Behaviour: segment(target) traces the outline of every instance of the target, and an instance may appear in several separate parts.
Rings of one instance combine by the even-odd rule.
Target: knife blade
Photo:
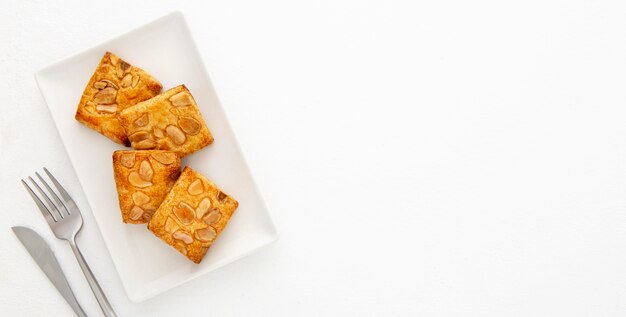
[[[12,230],[41,269],[42,270],[78,316],[82,317],[87,316],[77,301],[60,266],[53,252],[43,238],[33,230],[25,227],[18,226],[12,228]]]

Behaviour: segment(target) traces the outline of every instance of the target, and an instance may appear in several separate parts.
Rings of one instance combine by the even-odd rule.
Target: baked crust
[[[75,116],[76,120],[106,136],[117,143],[129,146],[128,139],[117,118],[116,114],[128,107],[153,97],[161,91],[162,87],[161,83],[145,71],[129,64],[110,52],[106,52],[100,62],[82,94]]]
[[[158,237],[175,248],[193,262],[200,263],[209,248],[222,231],[238,206],[238,202],[230,196],[221,191],[215,184],[193,169],[185,167],[172,189],[167,195],[148,224],[148,228]]]
[[[133,148],[142,150],[149,149],[174,150],[179,156],[183,157],[212,143],[214,139],[206,125],[204,120],[192,95],[183,84],[160,94],[153,98],[137,104],[121,111],[118,116],[120,122],[127,134]]]
[[[154,150],[150,151],[116,151],[112,154],[114,174],[123,222],[135,224],[147,223],[150,219],[174,184],[180,173],[181,164],[180,159],[174,152]]]

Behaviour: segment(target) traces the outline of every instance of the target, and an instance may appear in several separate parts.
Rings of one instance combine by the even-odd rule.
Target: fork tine
[[[47,169],[46,167],[43,168],[45,172],[51,180],[61,195],[63,199],[67,202],[73,202],[72,198],[70,196],[56,179]]]
[[[32,198],[35,202],[44,217],[49,224],[53,223],[57,221],[53,214],[52,214],[39,198],[23,179],[22,178],[21,182],[27,190]]]
[[[66,212],[68,216],[70,213],[68,209],[63,203],[54,191],[40,175],[38,172],[35,172],[36,175],[46,188],[57,204],[57,206],[61,206]],[[62,216],[61,208],[59,207],[59,211]]]
[[[48,207],[49,207],[48,210],[52,213],[56,215],[57,213],[61,218],[61,219],[65,217],[61,214],[61,213],[56,205],[52,202],[48,196],[42,189],[34,180],[33,178],[29,176],[28,178],[38,191],[43,197],[46,202]],[[52,212],[52,211],[56,211],[56,214]]]

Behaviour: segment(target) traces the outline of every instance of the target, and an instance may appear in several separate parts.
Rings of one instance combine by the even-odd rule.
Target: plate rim
[[[132,302],[139,303],[164,293],[197,278],[218,270],[229,264],[253,254],[278,240],[279,234],[263,193],[258,186],[255,176],[249,166],[248,161],[240,145],[236,132],[232,127],[231,122],[215,88],[198,47],[184,15],[180,10],[175,10],[148,22],[132,28],[130,30],[108,38],[89,47],[57,59],[34,72],[35,80],[39,91],[51,116],[65,152],[78,181],[80,188],[94,220],[109,257],[113,263],[116,273],[127,296]],[[259,197],[260,202],[267,215],[268,239],[252,249],[242,253],[225,263],[216,265],[212,270],[202,271],[163,288],[152,291],[144,291],[137,294],[130,291],[127,284],[120,273],[117,262],[111,254],[109,244],[104,237],[100,223],[93,213],[90,202],[84,192],[83,186],[74,166],[73,159],[68,153],[64,138],[62,136],[57,122],[52,115],[52,110],[49,105],[41,83],[46,72],[49,72],[60,64],[67,63],[76,58],[91,51],[96,50],[114,41],[124,37],[139,33],[143,30],[162,23],[169,20],[179,20],[191,43],[192,51],[200,64],[202,73],[206,76],[220,108],[223,113],[225,123],[233,137],[234,141],[233,145],[241,155],[241,159],[246,171],[250,176],[253,189]]]

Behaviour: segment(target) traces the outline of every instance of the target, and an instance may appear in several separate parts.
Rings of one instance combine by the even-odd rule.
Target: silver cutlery
[[[47,195],[32,177],[28,177],[33,186],[40,194],[44,201],[38,196],[24,180],[21,180],[43,215],[55,236],[59,239],[68,241],[91,288],[105,316],[116,316],[107,298],[102,290],[79,249],[75,240],[77,234],[82,227],[82,217],[79,209],[71,197],[66,191],[48,170],[44,168],[45,172],[57,190],[61,197],[61,199],[42,177],[36,172],[36,176],[46,189],[48,193]],[[55,201],[54,204],[50,197]]]
[[[18,226],[12,228],[12,230],[37,264],[79,317],[85,317],[86,315],[82,308],[77,301],[59,264],[51,249],[42,237],[34,231],[25,227]]]

